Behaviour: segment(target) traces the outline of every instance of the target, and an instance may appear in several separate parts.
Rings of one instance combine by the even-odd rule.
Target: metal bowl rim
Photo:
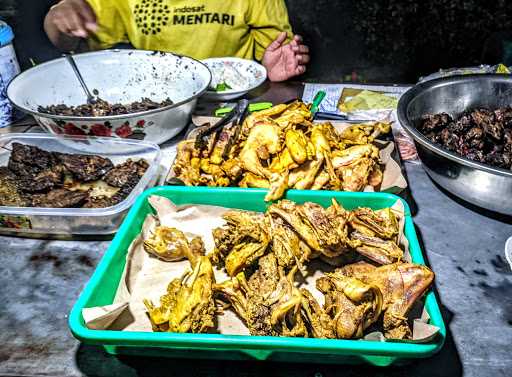
[[[163,53],[175,56],[181,58],[187,58],[205,67],[209,73],[209,79],[204,88],[202,89],[194,95],[180,102],[174,103],[170,105],[158,108],[134,113],[95,117],[93,116],[71,116],[50,114],[34,111],[16,103],[9,97],[9,88],[16,78],[28,71],[46,65],[50,64],[58,60],[64,59],[63,57],[51,60],[30,68],[16,76],[9,84],[6,89],[6,94],[10,102],[18,109],[35,117],[46,118],[55,120],[72,121],[93,121],[102,122],[129,119],[144,116],[151,115],[168,110],[179,107],[192,101],[198,98],[206,92],[211,83],[212,77],[211,71],[205,64],[198,60],[191,57],[170,52],[163,52]],[[107,52],[115,52],[115,53],[128,51],[130,53],[144,53],[153,54],[156,52],[160,53],[159,51],[132,49],[106,49],[99,51],[93,51],[76,54],[74,55],[77,56],[99,54]]]
[[[407,107],[419,94],[428,89],[448,85],[455,83],[467,81],[485,81],[491,79],[494,81],[510,81],[512,85],[512,76],[507,74],[469,74],[465,75],[458,75],[434,79],[417,84],[405,92],[401,97],[398,104],[397,111],[399,121],[402,126],[413,138],[415,142],[419,143],[428,149],[453,161],[469,167],[487,172],[487,173],[496,174],[512,178],[512,171],[473,161],[455,153],[449,151],[435,144],[428,139],[411,124],[410,125],[407,115]]]

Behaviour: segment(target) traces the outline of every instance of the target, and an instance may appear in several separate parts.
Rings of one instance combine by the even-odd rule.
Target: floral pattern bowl
[[[77,79],[68,63],[62,58],[38,65],[22,73],[12,80],[7,89],[7,96],[16,107],[32,115],[41,126],[51,133],[80,136],[101,136],[136,139],[142,139],[160,144],[175,136],[188,124],[198,98],[205,92],[211,82],[211,74],[208,68],[202,63],[193,59],[168,53],[139,50],[105,50],[74,55],[75,60],[90,90],[97,91],[99,97],[111,103],[128,103],[139,101],[145,97],[157,102],[170,98],[174,104],[164,107],[130,114],[94,117],[59,115],[53,115],[40,112],[37,107],[59,104],[75,106],[85,103],[86,99]]]

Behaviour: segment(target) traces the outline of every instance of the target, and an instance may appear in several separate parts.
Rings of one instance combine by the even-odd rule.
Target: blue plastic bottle
[[[19,65],[16,56],[12,43],[14,38],[14,34],[11,27],[4,22],[0,20],[0,128],[5,127],[15,120],[14,117],[14,110],[6,95],[6,90],[7,86],[14,76],[16,76],[20,71]]]

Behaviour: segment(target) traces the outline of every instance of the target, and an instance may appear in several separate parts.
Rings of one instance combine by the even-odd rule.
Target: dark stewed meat
[[[512,169],[512,106],[493,110],[480,108],[463,113],[456,119],[452,119],[450,115],[443,113],[424,116],[418,129],[431,141],[449,150],[475,161],[506,169]]]

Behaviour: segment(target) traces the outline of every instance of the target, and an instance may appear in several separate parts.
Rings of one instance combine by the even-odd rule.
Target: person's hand
[[[295,35],[292,41],[287,44],[282,44],[286,41],[287,33],[283,31],[267,48],[262,59],[262,63],[267,70],[269,80],[274,81],[284,81],[292,77],[302,74],[306,71],[306,65],[310,60],[308,47],[302,43],[302,37]]]
[[[95,12],[85,0],[63,0],[51,7],[46,17],[45,22],[51,25],[61,33],[71,37],[87,38],[90,33],[96,31],[97,27]]]

